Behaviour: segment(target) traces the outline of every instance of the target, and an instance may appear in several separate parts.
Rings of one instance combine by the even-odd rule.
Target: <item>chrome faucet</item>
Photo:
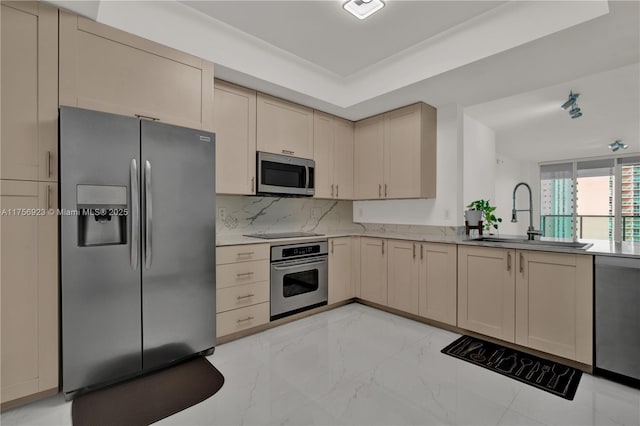
[[[535,235],[542,235],[541,231],[534,229],[533,224],[533,215],[532,196],[532,192],[530,186],[524,182],[520,182],[514,187],[513,194],[513,200],[512,217],[511,222],[514,223],[518,222],[517,215],[518,211],[529,211],[529,225],[527,229],[527,234],[528,240],[534,240]],[[524,186],[527,188],[529,195],[529,209],[516,209],[516,191],[520,186]]]

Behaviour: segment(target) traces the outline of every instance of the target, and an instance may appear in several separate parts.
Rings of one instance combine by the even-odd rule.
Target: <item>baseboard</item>
[[[40,399],[55,395],[58,393],[59,389],[57,387],[30,395],[5,402],[0,404],[0,411],[4,411],[23,405],[33,402]]]

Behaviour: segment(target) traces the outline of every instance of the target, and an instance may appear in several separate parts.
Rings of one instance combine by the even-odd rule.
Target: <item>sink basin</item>
[[[586,250],[592,246],[592,243],[573,242],[557,241],[535,240],[529,240],[525,238],[512,238],[490,237],[479,237],[472,241],[490,242],[509,244],[518,244],[542,247],[568,248],[576,250]]]

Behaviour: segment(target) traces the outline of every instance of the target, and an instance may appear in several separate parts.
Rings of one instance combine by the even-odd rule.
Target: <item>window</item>
[[[545,236],[564,238],[576,238],[624,241],[640,241],[640,156],[567,162],[558,164],[545,164],[540,166],[541,200],[541,227]]]

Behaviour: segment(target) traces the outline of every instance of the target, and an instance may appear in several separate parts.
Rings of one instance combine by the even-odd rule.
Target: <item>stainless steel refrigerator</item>
[[[63,211],[60,219],[62,388],[69,399],[79,391],[117,381],[165,366],[198,353],[211,353],[215,344],[215,134],[146,120],[69,107],[60,107],[60,205]]]

